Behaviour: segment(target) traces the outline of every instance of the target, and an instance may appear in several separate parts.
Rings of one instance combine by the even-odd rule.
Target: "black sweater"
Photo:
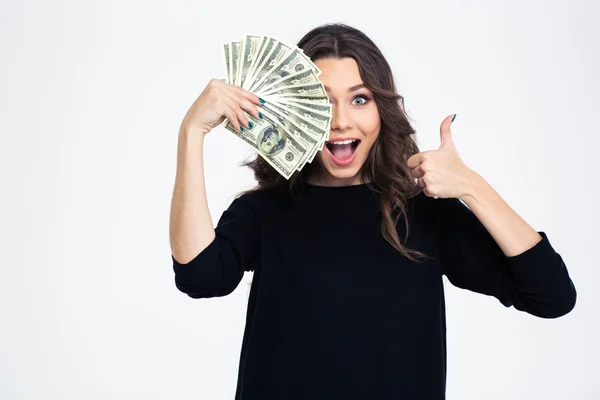
[[[228,295],[236,289],[246,271],[254,271],[241,352],[236,400],[305,399],[444,399],[446,382],[446,327],[442,274],[455,286],[495,297],[504,305],[543,318],[556,318],[569,312],[576,303],[576,291],[561,256],[554,250],[544,232],[538,231],[543,240],[519,255],[507,257],[472,211],[457,199],[433,199],[421,193],[408,201],[409,238],[404,245],[434,258],[416,264],[396,251],[380,235],[381,215],[378,209],[378,194],[368,185],[321,187],[307,184],[301,195],[294,197],[267,192],[255,192],[237,197],[222,215],[215,229],[216,239],[189,263],[180,265],[172,256],[176,287],[194,299]],[[404,241],[405,227],[402,218],[397,225],[400,240]]]

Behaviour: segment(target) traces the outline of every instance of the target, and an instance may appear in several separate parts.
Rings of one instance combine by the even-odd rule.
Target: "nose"
[[[351,127],[351,120],[347,109],[343,105],[335,104],[332,107],[332,113],[331,130],[342,130],[347,129]]]

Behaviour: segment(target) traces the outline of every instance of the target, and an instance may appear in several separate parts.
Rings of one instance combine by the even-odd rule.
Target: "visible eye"
[[[352,104],[355,105],[364,105],[369,99],[367,96],[363,95],[358,95],[353,99]],[[362,100],[357,103],[356,104],[356,100]]]

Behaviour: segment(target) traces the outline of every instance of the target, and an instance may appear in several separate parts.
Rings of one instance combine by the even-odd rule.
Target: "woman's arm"
[[[239,87],[227,84],[217,79],[212,79],[189,108],[180,126],[177,151],[177,170],[170,215],[170,243],[172,253],[179,263],[186,263],[190,261],[211,243],[215,236],[207,202],[204,177],[203,154],[204,136],[221,123],[228,118],[233,128],[239,131],[242,125],[249,128],[249,122],[244,111],[259,119],[257,105],[262,103],[257,96]]]
[[[182,264],[188,263],[210,244],[215,237],[214,228],[208,207],[205,184],[203,160],[204,132],[193,132],[182,126],[179,133],[178,145],[176,178],[173,193],[170,216],[170,242],[172,254],[177,261]]]
[[[239,284],[245,272],[254,270],[258,244],[258,225],[253,209],[244,198],[236,198],[220,218],[216,228],[214,229],[208,207],[204,179],[202,150],[204,134],[190,135],[183,130],[179,136],[177,177],[172,201],[170,231],[173,269],[175,274],[175,285],[182,292],[193,298],[205,298],[229,295]]]
[[[553,248],[545,232],[534,230],[513,211],[488,184],[481,181],[476,184],[479,188],[469,191],[469,195],[465,197],[465,203],[472,206],[471,210],[457,198],[444,198],[433,200],[436,207],[436,215],[440,224],[441,234],[441,249],[440,262],[443,272],[453,285],[476,292],[494,296],[503,304],[542,318],[555,318],[567,314],[575,307],[577,293],[562,257]]]
[[[469,183],[468,192],[460,198],[471,210],[491,235],[500,248],[507,257],[515,256],[529,249],[542,240],[541,235],[513,210],[483,177],[474,171],[470,169],[471,179],[467,179]]]
[[[252,207],[242,199],[237,199],[222,216],[216,228],[213,227],[206,195],[203,160],[204,136],[227,118],[234,129],[239,131],[242,125],[248,127],[250,123],[244,111],[259,119],[257,105],[262,103],[257,96],[239,87],[234,86],[213,78],[192,105],[187,112],[180,127],[177,151],[177,172],[171,207],[169,233],[176,287],[193,298],[223,296],[232,292],[242,279],[245,270],[252,270],[258,239],[257,226]]]

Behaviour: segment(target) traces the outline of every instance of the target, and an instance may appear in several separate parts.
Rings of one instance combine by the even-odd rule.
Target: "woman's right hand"
[[[257,106],[261,104],[258,96],[240,87],[226,83],[218,79],[212,78],[197,99],[194,102],[186,114],[182,123],[182,127],[187,131],[198,131],[205,134],[228,118],[235,129],[239,131],[241,126],[249,127],[248,120],[242,110],[247,112],[256,118],[260,118]]]

